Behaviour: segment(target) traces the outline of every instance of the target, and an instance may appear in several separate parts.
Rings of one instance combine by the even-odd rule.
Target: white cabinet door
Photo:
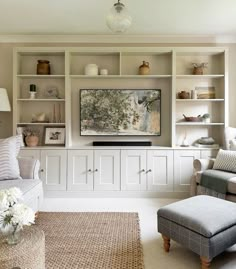
[[[146,174],[146,150],[121,150],[121,189],[124,190],[136,190],[138,191],[147,189]]]
[[[201,154],[200,158],[205,159],[215,158],[218,152],[218,149],[210,149],[206,150],[201,150]]]
[[[68,166],[67,189],[71,191],[82,190],[93,190],[93,150],[68,150]]]
[[[164,191],[172,192],[173,190],[173,151],[171,150],[148,150],[147,153],[147,186],[149,191],[157,191],[166,192]]]
[[[19,155],[19,159],[20,157],[36,159],[40,160],[40,150],[36,149],[21,149]]]
[[[194,159],[196,159],[200,158],[200,150],[175,150],[174,153],[174,191],[184,192],[188,192],[190,188],[190,181],[194,171],[193,167],[193,163]]]
[[[120,150],[95,150],[94,153],[94,190],[120,190]]]
[[[66,171],[67,161],[67,151],[65,150],[42,150],[41,153],[41,166],[42,170],[41,174],[41,178],[43,182],[45,191],[46,190],[66,190],[66,181],[67,175]]]

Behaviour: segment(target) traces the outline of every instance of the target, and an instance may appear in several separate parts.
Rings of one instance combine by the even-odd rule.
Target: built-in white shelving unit
[[[93,47],[64,48],[54,47],[24,47],[15,49],[14,53],[13,92],[13,129],[15,134],[17,127],[31,126],[40,128],[41,134],[44,135],[44,127],[65,127],[66,140],[64,147],[82,146],[91,145],[92,140],[104,140],[104,138],[88,138],[80,136],[79,115],[79,91],[84,88],[155,89],[161,89],[161,137],[147,137],[157,146],[170,147],[174,148],[180,146],[185,135],[192,146],[198,138],[205,136],[212,136],[218,144],[222,145],[222,135],[224,127],[228,125],[228,55],[227,48],[211,47],[129,47],[124,48],[102,47],[97,48]],[[178,92],[194,90],[198,87],[215,87],[215,99],[178,99]],[[109,75],[88,76],[84,74],[84,67],[90,63],[95,63],[101,68],[106,68]],[[51,75],[36,75],[37,61],[41,59],[50,61]],[[210,113],[210,122],[183,122],[183,113],[187,116],[197,116]],[[193,75],[191,63],[208,63],[203,75]],[[150,75],[138,75],[138,68],[144,60],[150,63]],[[32,122],[32,114],[45,112],[49,122]],[[29,84],[35,84],[37,88],[36,99],[29,99]],[[58,92],[58,98],[49,98],[46,93],[49,88],[56,88]],[[133,140],[133,137],[118,138],[125,140]],[[56,109],[56,122],[52,115]],[[105,140],[111,140],[115,138],[107,136]],[[148,139],[145,137],[139,137],[135,140]],[[43,146],[43,136],[39,145]],[[58,110],[62,116],[58,119]]]

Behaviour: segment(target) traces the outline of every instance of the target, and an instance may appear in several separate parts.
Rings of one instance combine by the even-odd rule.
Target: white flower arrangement
[[[24,225],[28,225],[29,226],[34,223],[35,217],[35,215],[32,209],[24,204],[19,202],[22,200],[22,193],[20,189],[15,187],[8,189],[0,190],[0,231],[5,234],[14,233],[22,229]]]

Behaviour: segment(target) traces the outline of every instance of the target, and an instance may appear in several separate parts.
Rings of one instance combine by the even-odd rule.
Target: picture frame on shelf
[[[214,99],[216,98],[215,91],[215,87],[213,86],[208,86],[204,87],[195,87],[195,95],[197,98],[198,99]]]
[[[45,135],[44,144],[47,145],[64,145],[65,143],[65,127],[59,127],[61,128],[53,127],[45,127]]]

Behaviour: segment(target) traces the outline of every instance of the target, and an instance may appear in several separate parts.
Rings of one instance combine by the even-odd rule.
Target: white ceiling
[[[0,35],[30,34],[52,34],[59,35],[70,34],[91,35],[96,34],[107,35],[112,34],[106,25],[105,18],[113,4],[118,1],[112,0],[13,0],[0,0]],[[127,7],[133,19],[132,26],[126,34],[133,35],[225,35],[236,36],[236,0],[142,0],[121,0]]]

